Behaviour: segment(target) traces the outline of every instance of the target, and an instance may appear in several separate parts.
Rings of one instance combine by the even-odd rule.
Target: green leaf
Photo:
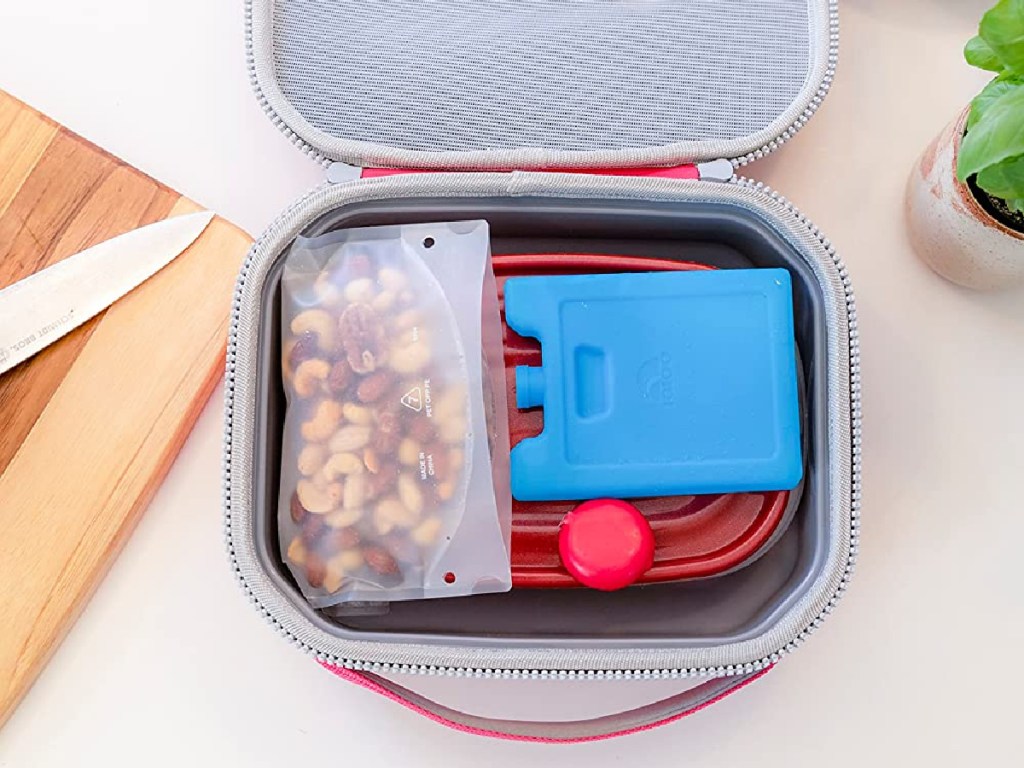
[[[984,115],[992,104],[1005,94],[1017,88],[1024,88],[1024,76],[1009,74],[1003,74],[991,81],[973,100],[972,106],[967,125],[967,130],[971,129]]]
[[[1024,199],[1024,154],[1004,161],[986,168],[979,173],[976,181],[979,187],[991,195],[1008,202]]]
[[[960,151],[957,171],[962,181],[988,167],[1017,156],[1024,155],[1024,87],[1011,90],[996,98],[984,111],[982,116],[964,137]]]
[[[1018,213],[1024,213],[1024,198],[1013,200],[1009,200],[1005,201],[1010,209]]]
[[[984,40],[1006,68],[1024,75],[1024,0],[1001,0],[984,15],[980,24],[980,37]]]
[[[975,36],[967,44],[964,50],[965,59],[970,64],[981,69],[996,72],[1002,72],[1004,68],[1003,63],[986,41],[979,36]]]

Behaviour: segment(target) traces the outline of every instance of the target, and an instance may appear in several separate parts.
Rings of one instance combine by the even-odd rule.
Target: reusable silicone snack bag
[[[282,452],[278,524],[281,555],[308,601],[316,607],[372,603],[506,591],[511,587],[509,544],[511,521],[508,469],[509,444],[501,345],[501,325],[486,222],[473,222],[352,229],[296,240],[286,257],[282,277],[282,377],[287,401]],[[496,385],[489,380],[491,370],[500,376]]]

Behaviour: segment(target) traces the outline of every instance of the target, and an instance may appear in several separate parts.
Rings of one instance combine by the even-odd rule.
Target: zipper
[[[761,147],[740,157],[728,160],[736,169],[745,166],[772,153],[791,139],[817,111],[831,88],[838,63],[839,47],[839,0],[828,0],[829,31],[828,63],[820,86],[803,112],[776,137]],[[325,155],[293,131],[270,104],[258,81],[253,48],[252,30],[253,0],[245,0],[245,49],[250,81],[260,105],[271,121],[298,149],[325,168],[340,164],[356,170],[350,173],[340,169],[328,175],[339,179],[338,183],[358,178],[359,167],[333,160]],[[716,164],[725,161],[715,160],[705,164]],[[716,182],[722,179],[713,178]]]
[[[225,445],[223,459],[223,502],[225,506],[224,531],[229,558],[237,580],[256,608],[283,637],[322,663],[358,671],[475,678],[617,680],[701,678],[751,674],[770,667],[797,648],[818,629],[846,591],[854,570],[859,549],[861,491],[861,458],[862,420],[859,333],[854,294],[848,271],[831,242],[793,203],[763,183],[741,176],[733,176],[729,182],[767,196],[787,210],[816,237],[836,266],[843,286],[849,331],[849,345],[851,444],[851,533],[849,554],[839,584],[821,612],[792,640],[775,652],[758,660],[740,665],[652,670],[559,670],[539,669],[511,670],[372,662],[337,657],[317,651],[281,625],[248,586],[240,570],[232,543],[231,499],[232,423],[236,355],[242,292],[256,250],[251,251],[243,264],[233,297],[226,360],[225,387]],[[303,197],[282,213],[284,218],[305,201]]]

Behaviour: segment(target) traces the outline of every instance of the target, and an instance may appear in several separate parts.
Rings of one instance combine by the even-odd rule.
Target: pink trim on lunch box
[[[552,172],[563,173],[572,173],[590,175],[617,176],[623,176],[643,178],[661,178],[699,180],[700,174],[697,166],[692,164],[667,167],[653,167],[594,169],[589,168],[573,169],[556,169]],[[371,168],[363,168],[361,172],[361,178],[377,178],[398,175],[437,172],[425,169]]]
[[[512,741],[557,744],[573,744],[597,741],[626,736],[650,730],[670,724],[711,706],[764,676],[774,667],[770,666],[749,677],[741,677],[735,684],[717,695],[686,710],[656,721],[608,733],[561,738],[517,734],[471,726],[452,719],[417,704],[379,682],[376,675],[335,666],[325,662],[318,662],[326,669],[340,678],[380,695],[434,722],[453,730],[478,736]]]

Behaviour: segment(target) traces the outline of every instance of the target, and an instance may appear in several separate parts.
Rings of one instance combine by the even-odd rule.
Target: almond
[[[332,528],[326,532],[321,541],[321,546],[329,552],[338,552],[346,549],[350,549],[359,545],[361,537],[357,529],[353,527],[346,527],[344,528]]]
[[[302,505],[297,493],[293,493],[290,502],[290,513],[292,521],[297,524],[301,524],[309,515],[308,510]]]
[[[305,563],[306,569],[306,579],[309,585],[315,589],[319,589],[323,587],[326,574],[326,565],[322,559],[317,555],[310,553]]]
[[[371,546],[363,549],[362,554],[367,566],[380,575],[396,575],[401,573],[397,562],[391,554],[381,547],[377,546]]]
[[[375,403],[379,400],[392,388],[394,380],[392,376],[386,371],[379,371],[368,376],[361,381],[356,390],[356,396],[360,402],[367,404],[371,403]]]
[[[329,392],[336,396],[342,396],[347,390],[355,378],[355,374],[347,360],[342,359],[334,363],[328,375],[326,385]]]

